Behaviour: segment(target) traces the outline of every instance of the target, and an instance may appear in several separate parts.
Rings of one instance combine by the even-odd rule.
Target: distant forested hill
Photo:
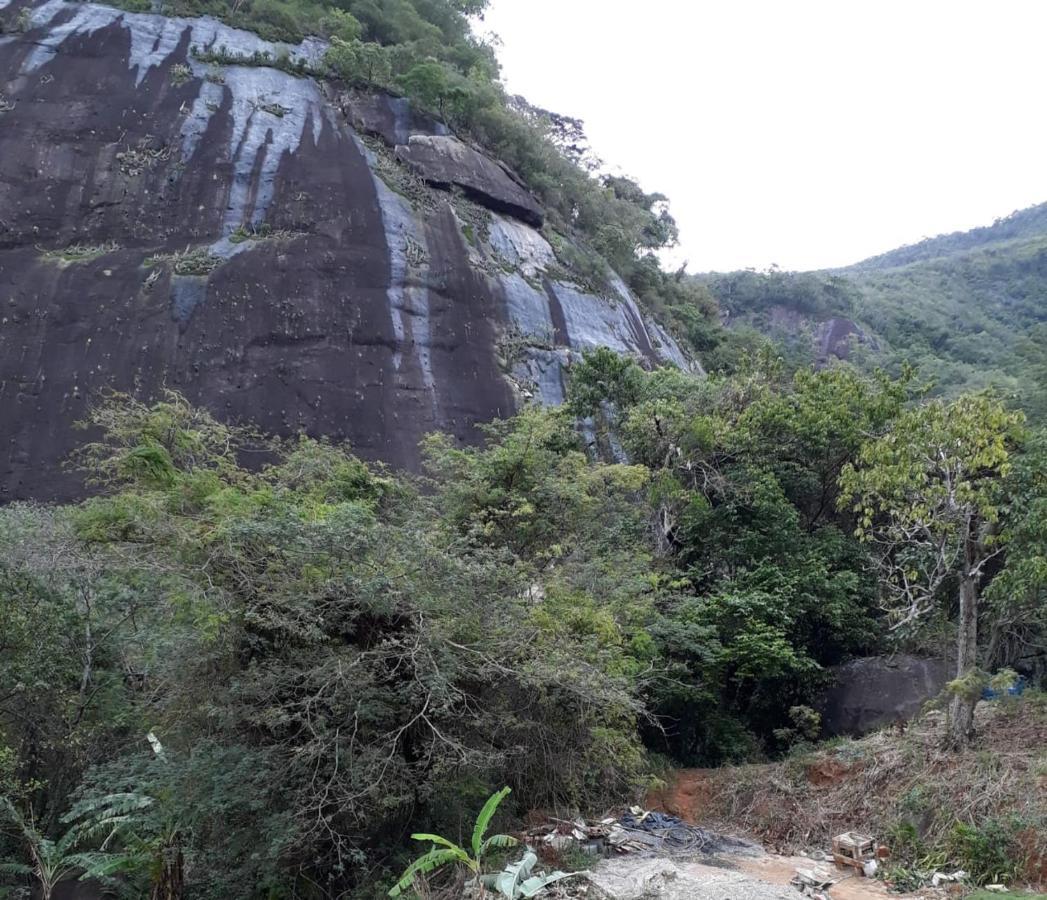
[[[898,370],[906,362],[916,365],[922,378],[933,381],[935,393],[950,394],[994,385],[1037,420],[1047,419],[1047,203],[1014,214],[987,227],[937,237],[875,257],[841,270],[801,273],[747,271],[699,277],[718,302],[729,326],[738,333],[754,329],[781,342],[796,362],[824,362],[829,356],[846,356],[864,366]]]
[[[1047,235],[1047,203],[1039,205],[1015,212],[1005,218],[997,219],[992,225],[979,227],[967,232],[955,232],[926,239],[915,244],[903,246],[857,263],[848,268],[853,271],[881,270],[952,255],[986,245],[1010,240]]]

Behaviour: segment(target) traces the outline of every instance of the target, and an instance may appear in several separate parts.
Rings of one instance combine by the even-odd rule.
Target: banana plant
[[[510,864],[500,873],[481,876],[479,880],[484,887],[491,889],[509,900],[521,900],[521,898],[532,898],[549,885],[566,878],[582,874],[558,871],[542,876],[531,876],[532,871],[538,860],[537,855],[529,849],[519,862]]]
[[[509,835],[499,834],[486,837],[486,832],[500,804],[511,791],[508,786],[495,793],[486,801],[475,822],[470,849],[466,849],[439,835],[424,833],[413,834],[411,839],[431,843],[431,849],[409,865],[399,880],[389,892],[389,896],[395,898],[411,887],[419,876],[423,876],[447,865],[461,865],[468,869],[482,890],[481,867],[483,858],[491,849],[513,847],[519,842]]]

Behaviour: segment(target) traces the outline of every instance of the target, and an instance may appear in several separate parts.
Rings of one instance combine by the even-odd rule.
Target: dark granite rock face
[[[147,398],[173,387],[227,420],[248,421],[278,434],[308,433],[349,440],[361,455],[409,468],[418,466],[418,440],[430,430],[446,430],[462,441],[477,440],[476,423],[511,414],[527,396],[558,404],[563,398],[562,367],[577,351],[603,343],[653,364],[668,360],[688,365],[671,339],[643,317],[623,285],[600,297],[545,275],[555,258],[522,199],[518,206],[477,189],[467,195],[437,190],[410,199],[386,182],[395,144],[441,128],[385,95],[333,103],[320,83],[265,67],[205,65],[189,49],[216,45],[244,55],[282,49],[209,19],[175,19],[59,0],[36,4],[0,0],[0,95],[0,347],[0,500],[74,498],[84,487],[61,463],[84,436],[72,428],[97,390],[114,387]],[[498,165],[471,150],[462,184],[478,172],[496,171],[518,188]],[[362,141],[353,121],[388,139],[385,152]],[[324,47],[309,41],[287,51],[314,60]],[[11,32],[28,15],[28,30]]]
[[[818,705],[823,718],[823,730],[826,736],[861,735],[889,724],[906,722],[919,712],[924,703],[938,695],[950,678],[950,666],[945,661],[902,655],[888,657],[873,657],[854,660],[834,669],[835,684],[824,695]]]
[[[526,189],[516,182],[504,168],[452,136],[432,135],[412,135],[406,144],[398,145],[396,152],[397,158],[414,170],[426,181],[440,187],[458,186],[489,208],[511,215],[538,229],[543,225],[542,211]]]
[[[448,135],[448,130],[444,124],[415,110],[407,99],[380,92],[371,93],[354,90],[343,98],[342,106],[352,126],[359,132],[379,136],[390,146],[404,145],[408,143],[412,135]]]

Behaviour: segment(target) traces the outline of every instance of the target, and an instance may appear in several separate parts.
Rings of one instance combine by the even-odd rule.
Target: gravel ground
[[[713,900],[800,900],[802,895],[792,887],[770,883],[747,874],[698,863],[678,862],[665,859],[638,859],[634,857],[621,857],[602,862],[593,868],[588,879],[610,900]]]

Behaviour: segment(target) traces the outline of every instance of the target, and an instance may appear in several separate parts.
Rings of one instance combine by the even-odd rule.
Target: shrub
[[[989,883],[1005,883],[1013,879],[1020,870],[1016,840],[1016,828],[997,820],[989,820],[975,825],[960,822],[955,825],[948,836],[946,844],[950,857],[956,864],[967,872],[972,882],[980,886]]]

